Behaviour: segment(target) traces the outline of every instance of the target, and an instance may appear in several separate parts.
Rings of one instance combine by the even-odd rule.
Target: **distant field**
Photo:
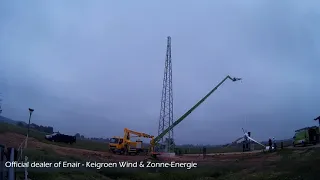
[[[207,147],[207,154],[214,153],[218,153],[235,152],[242,152],[242,146],[240,145],[236,146],[232,146],[226,147],[219,146],[215,147]],[[180,146],[180,150],[181,149],[183,154],[198,154],[202,153],[202,147],[194,147],[190,148],[184,147],[181,148]],[[287,147],[292,145],[292,141],[288,140],[287,141],[283,141],[283,146],[286,147]],[[263,148],[262,146],[255,144],[254,149],[257,150],[262,150]],[[278,145],[278,147],[280,147],[281,141],[277,143]]]
[[[77,143],[71,145],[63,143],[59,143],[47,141],[44,137],[46,134],[42,132],[32,129],[30,129],[30,131],[29,136],[34,138],[42,142],[51,144],[55,144],[61,146],[69,147],[78,148],[97,151],[108,151],[108,144],[109,143],[90,140],[77,140]],[[0,133],[8,132],[12,132],[24,135],[26,135],[27,131],[27,129],[23,127],[18,126],[11,124],[4,123],[0,123]],[[214,153],[233,152],[240,152],[242,151],[242,147],[238,146],[231,146],[229,147],[207,147],[207,153]],[[202,147],[189,147],[191,148],[183,147],[177,147],[181,150],[182,154],[201,154],[202,152]],[[286,141],[288,142],[284,142],[284,147],[290,146],[292,142]],[[255,149],[258,150],[262,149],[262,147],[257,145],[255,145]]]
[[[107,143],[94,141],[88,140],[76,140],[78,141],[74,144],[70,145],[65,143],[61,143],[51,142],[47,140],[44,138],[46,134],[42,132],[34,130],[35,129],[30,129],[29,136],[34,138],[42,142],[50,144],[56,144],[56,145],[69,147],[85,149],[89,150],[100,151],[108,151],[108,145]],[[19,134],[26,135],[27,131],[27,128],[21,127],[15,125],[4,123],[0,123],[0,133],[11,132],[13,132]],[[0,143],[1,145],[1,141]]]

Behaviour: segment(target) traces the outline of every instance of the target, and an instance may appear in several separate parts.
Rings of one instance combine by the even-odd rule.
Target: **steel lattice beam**
[[[167,48],[166,55],[164,72],[163,85],[161,103],[160,115],[159,122],[158,131],[158,135],[160,134],[169,127],[173,124],[173,102],[172,81],[172,70],[171,49],[171,38],[169,35],[167,38]],[[174,150],[174,143],[170,143],[173,142],[173,129],[171,129],[166,135],[161,138],[161,144],[165,144],[166,147],[165,151],[168,152],[173,152]]]

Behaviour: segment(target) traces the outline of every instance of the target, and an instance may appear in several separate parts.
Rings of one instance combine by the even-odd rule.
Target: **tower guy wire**
[[[160,134],[171,125],[173,124],[173,102],[172,73],[172,69],[171,48],[171,38],[169,35],[167,38],[167,46],[164,73],[163,84],[161,102],[160,116],[159,121],[158,131],[158,135]],[[160,141],[162,145],[165,145],[165,152],[173,152],[174,150],[174,146],[173,129],[171,129]]]

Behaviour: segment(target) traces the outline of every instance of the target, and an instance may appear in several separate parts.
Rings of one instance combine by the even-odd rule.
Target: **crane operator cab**
[[[113,153],[116,153],[118,149],[121,149],[123,142],[123,138],[119,137],[114,137],[110,139],[109,144],[109,151]]]

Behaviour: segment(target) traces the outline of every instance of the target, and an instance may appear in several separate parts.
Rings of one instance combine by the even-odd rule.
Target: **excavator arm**
[[[234,82],[242,79],[240,78],[232,78],[228,75],[215,87],[206,95],[191,108],[184,114],[171,125],[160,134],[158,136],[151,140],[151,146],[155,146],[167,133],[181,122],[189,115],[200,105],[214,92],[218,89],[219,85],[220,86],[228,79],[232,80]]]

